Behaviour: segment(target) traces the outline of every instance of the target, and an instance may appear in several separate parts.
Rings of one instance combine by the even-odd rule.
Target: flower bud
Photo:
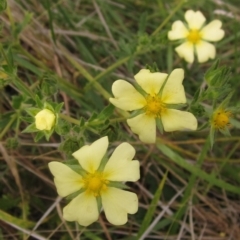
[[[55,119],[56,117],[54,113],[50,110],[48,109],[44,109],[42,110],[36,114],[35,119],[35,124],[37,129],[40,130],[51,130],[55,123]]]

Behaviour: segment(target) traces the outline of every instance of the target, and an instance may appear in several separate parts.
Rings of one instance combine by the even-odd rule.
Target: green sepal
[[[40,131],[36,128],[35,122],[31,124],[26,127],[22,132],[23,133],[27,133],[36,132]]]
[[[42,131],[44,134],[47,141],[49,141],[50,138],[54,131],[54,128],[53,128],[49,131],[46,130]]]
[[[123,183],[121,182],[109,181],[108,186],[109,187],[113,187],[123,189],[130,189],[130,187],[129,187]]]
[[[99,166],[97,170],[97,171],[102,172],[104,169],[108,161],[108,158],[107,153],[106,153],[103,158],[102,158]]]
[[[38,142],[41,138],[43,138],[45,134],[44,133],[43,131],[38,131],[38,132],[34,138],[34,142]]]
[[[85,191],[85,189],[81,189],[71,194],[66,197],[67,200],[71,200],[75,198],[80,194]]]
[[[161,134],[163,134],[164,130],[162,122],[160,118],[156,118],[156,125]]]
[[[142,95],[145,97],[148,95],[141,87],[140,85],[136,84],[134,84],[135,89]]]
[[[223,128],[225,129],[221,129],[219,130],[224,136],[231,137],[231,134],[228,128],[228,127]]]
[[[32,107],[24,109],[30,116],[35,117],[37,113],[41,111],[41,109]]]
[[[141,110],[136,110],[132,112],[131,113],[129,117],[129,119],[137,116],[145,112],[144,111],[143,109],[139,109]]]
[[[168,109],[180,109],[187,106],[187,104],[183,103],[179,103],[181,104],[167,104],[164,106]]]
[[[100,196],[97,196],[96,198],[98,210],[99,214],[100,213],[102,208],[102,200]]]
[[[81,166],[81,164],[80,166],[78,162],[76,165],[74,165],[65,163],[65,165],[72,169],[73,171],[84,177],[85,175],[86,177],[87,173]]]
[[[44,102],[44,106],[43,109],[47,109],[51,111],[55,114],[55,110],[53,106],[51,106],[53,105],[48,102]]]

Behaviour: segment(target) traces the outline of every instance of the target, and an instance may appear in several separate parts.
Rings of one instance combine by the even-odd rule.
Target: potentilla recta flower
[[[116,181],[120,182],[131,181],[133,182],[138,180],[140,176],[139,169],[139,161],[135,160],[132,160],[135,154],[134,148],[126,142],[119,145],[115,150],[104,167],[101,163],[105,157],[108,146],[108,137],[103,137],[91,144],[84,146],[72,154],[78,161],[82,169],[84,169],[84,174],[81,174],[73,170],[68,166],[59,162],[50,162],[49,167],[51,172],[54,176],[54,181],[59,195],[65,197],[80,190],[80,192],[63,210],[63,218],[68,221],[78,221],[79,224],[83,226],[87,226],[96,221],[99,216],[98,200],[101,199],[102,206],[105,212],[106,217],[109,222],[115,225],[122,225],[126,223],[128,215],[136,213],[138,209],[138,199],[136,194],[125,190],[120,189],[112,184]]]
[[[154,143],[156,140],[156,120],[160,119],[162,123],[164,130],[168,132],[179,130],[196,130],[197,126],[197,120],[192,113],[175,109],[174,109],[169,105],[186,103],[186,99],[184,89],[182,82],[184,77],[184,73],[183,69],[175,69],[169,76],[164,73],[156,72],[152,73],[147,69],[142,69],[139,73],[134,76],[135,80],[145,93],[139,93],[129,82],[122,80],[118,80],[112,84],[112,90],[114,97],[109,99],[112,104],[121,109],[126,111],[141,110],[140,114],[127,120],[127,122],[133,132],[139,135],[140,140],[146,143]]]
[[[206,62],[209,58],[214,59],[216,54],[216,50],[214,45],[208,42],[208,41],[212,42],[216,42],[220,40],[224,37],[224,31],[221,29],[222,23],[220,20],[213,20],[208,24],[204,26],[206,19],[200,11],[187,10],[185,14],[185,19],[187,23],[187,27],[181,20],[175,21],[172,25],[172,30],[168,32],[168,38],[171,40],[183,40],[183,43],[175,49],[179,56],[185,59],[187,62],[192,63],[194,60],[194,51],[197,56],[198,61],[201,63]]]
[[[50,110],[48,109],[44,109],[40,111],[35,115],[35,124],[37,129],[40,130],[51,130],[55,124],[56,117],[54,113]]]

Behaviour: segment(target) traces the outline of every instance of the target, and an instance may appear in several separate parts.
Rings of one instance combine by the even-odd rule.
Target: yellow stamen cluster
[[[233,114],[229,111],[225,111],[227,110],[219,109],[221,110],[218,110],[214,113],[213,118],[213,124],[214,128],[219,129],[223,129],[227,126],[229,126],[230,116]]]
[[[159,117],[166,109],[165,104],[162,102],[160,97],[156,95],[152,96],[153,95],[149,95],[146,97],[146,101],[147,103],[145,107],[146,114],[156,117]]]
[[[107,185],[109,181],[105,179],[102,173],[96,172],[94,174],[90,173],[86,176],[83,179],[84,186],[83,186],[86,190],[86,192],[95,196],[95,197],[100,195],[102,191],[107,189]]]
[[[200,41],[201,37],[201,35],[199,31],[197,30],[190,30],[190,31],[187,37],[188,41],[189,41],[194,44],[196,44]]]

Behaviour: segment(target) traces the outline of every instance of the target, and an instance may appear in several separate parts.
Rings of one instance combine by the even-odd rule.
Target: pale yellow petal
[[[55,123],[56,116],[55,115],[51,110],[47,109],[43,109],[35,115],[35,125],[37,129],[42,130],[51,130],[53,127]]]
[[[173,109],[168,109],[162,116],[162,121],[164,130],[167,132],[175,131],[192,130],[196,130],[197,128],[197,120],[195,116],[192,113],[184,111],[181,111]]]
[[[147,69],[143,69],[139,71],[134,77],[137,82],[146,93],[153,95],[158,94],[163,83],[167,76],[167,74],[158,72],[153,72],[155,73],[149,72],[151,71]]]
[[[208,61],[209,57],[211,59],[214,59],[216,54],[216,50],[214,45],[210,43],[204,41],[200,41],[196,46],[196,50],[198,61],[201,63]]]
[[[172,71],[168,78],[166,83],[163,89],[162,96],[162,98],[161,98],[164,103],[171,104],[175,104],[186,103],[186,98],[184,88],[182,84],[182,83],[184,76],[184,70],[179,68]]]
[[[194,48],[192,43],[190,42],[185,42],[183,43],[179,46],[176,48],[175,49],[175,50],[181,58],[184,58],[186,62],[192,63],[194,60]]]
[[[67,206],[63,208],[63,218],[67,221],[77,221],[80,225],[85,226],[87,226],[94,222],[98,220],[99,215],[96,198],[92,195],[90,195],[85,192],[83,192],[71,201]]]
[[[146,104],[146,101],[144,97],[129,83],[123,80],[118,80],[114,82],[112,86],[112,90],[114,97],[115,98],[110,98],[109,100],[112,104],[121,109],[126,111],[130,111],[143,108]]]
[[[103,208],[105,212],[106,217],[109,222],[115,225],[122,225],[126,223],[128,219],[128,214],[133,214],[137,212],[138,208],[138,199],[136,194],[134,193],[115,188],[110,187],[101,195]]]
[[[189,31],[185,26],[182,21],[178,20],[179,21],[175,21],[172,25],[172,30],[168,32],[168,39],[172,40],[176,40],[186,38],[187,34],[188,36]]]
[[[64,164],[59,162],[50,162],[48,165],[50,170],[54,177],[54,181],[57,189],[58,194],[63,197],[64,197],[81,189],[83,185],[82,182],[82,177],[70,168]]]
[[[107,163],[104,169],[104,174],[108,180],[113,181],[136,181],[140,178],[139,165],[139,161],[135,160],[132,160],[135,154],[135,149],[129,144],[125,142],[125,143],[120,144],[114,151]]]
[[[131,129],[134,133],[138,134],[141,141],[147,143],[155,143],[156,137],[156,122],[154,117],[146,115],[147,114],[143,113],[133,118],[127,120],[127,122]]]
[[[203,14],[199,11],[188,10],[185,14],[185,18],[188,24],[190,30],[197,30],[201,28],[206,20],[206,19]]]
[[[94,173],[98,168],[102,159],[104,156],[107,150],[108,146],[108,137],[106,136],[107,137],[103,137],[94,142],[90,145],[86,145],[81,148],[77,151],[72,154],[79,162],[83,169],[90,173]]]
[[[224,30],[221,29],[222,23],[220,20],[214,20],[211,22],[202,29],[200,33],[201,33],[202,40],[203,39],[209,41],[213,41],[213,42],[221,40],[224,36]]]

